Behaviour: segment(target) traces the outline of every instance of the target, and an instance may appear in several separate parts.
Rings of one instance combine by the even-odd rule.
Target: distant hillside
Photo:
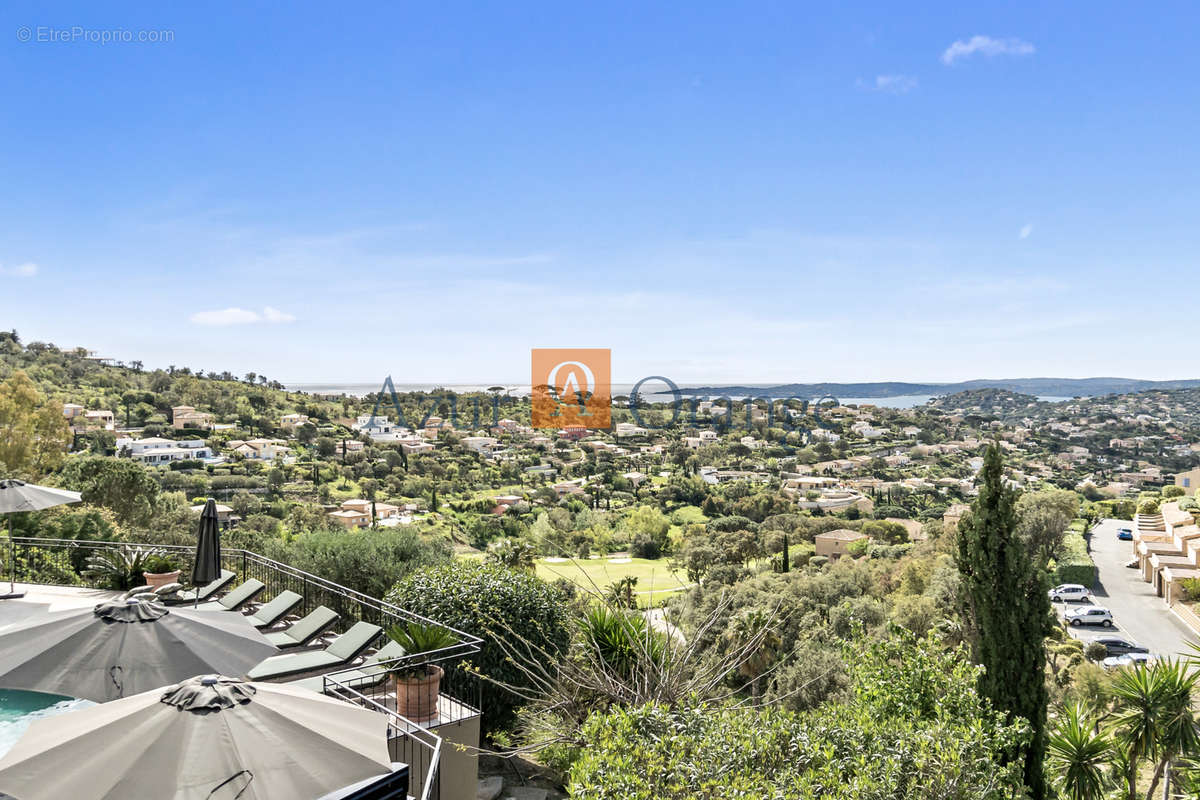
[[[969,390],[939,397],[930,402],[931,407],[943,409],[979,409],[985,411],[1012,411],[1025,408],[1037,401],[1037,396],[1013,392],[1006,389],[984,388]]]
[[[1156,381],[1111,377],[1098,377],[1082,379],[1048,378],[982,379],[953,383],[917,383],[895,382],[793,384],[770,386],[715,386],[680,389],[682,393],[690,395],[709,395],[791,397],[814,399],[824,396],[864,398],[883,398],[907,395],[945,395],[980,389],[1000,389],[1012,392],[1037,396],[1070,397],[1086,397],[1154,390],[1184,389],[1200,387],[1200,379]]]

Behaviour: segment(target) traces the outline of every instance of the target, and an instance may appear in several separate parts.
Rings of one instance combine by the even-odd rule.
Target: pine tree
[[[1023,754],[1025,783],[1033,800],[1046,798],[1043,768],[1046,746],[1047,695],[1044,676],[1045,655],[1044,642],[1050,613],[1045,574],[1016,534],[1015,491],[1004,485],[1003,462],[999,447],[993,444],[987,451],[982,472],[983,484],[970,513],[960,520],[958,538],[958,563],[974,635],[977,659],[986,669],[979,682],[980,693],[1011,718],[1020,716],[1029,722],[1033,733]]]

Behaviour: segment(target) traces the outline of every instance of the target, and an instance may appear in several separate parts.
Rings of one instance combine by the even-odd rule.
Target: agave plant
[[[433,652],[455,645],[458,641],[457,636],[447,628],[432,622],[409,621],[405,623],[399,623],[386,630],[387,636],[404,648],[406,656],[411,657]],[[421,677],[429,672],[429,665],[422,664],[414,666],[409,665],[398,668],[392,673],[400,677]]]
[[[164,556],[164,552],[157,548],[139,547],[126,547],[109,549],[96,554],[88,559],[84,573],[86,577],[103,587],[116,590],[127,590],[141,583],[148,559]]]

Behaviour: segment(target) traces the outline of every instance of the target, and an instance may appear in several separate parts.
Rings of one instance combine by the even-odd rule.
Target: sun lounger
[[[181,603],[203,602],[208,600],[219,591],[231,583],[236,577],[235,573],[222,569],[220,577],[197,590],[183,590],[175,594],[173,599]]]
[[[339,617],[337,613],[324,606],[320,606],[313,611],[284,630],[265,634],[270,643],[280,648],[299,647],[305,645],[336,622]]]
[[[246,676],[251,680],[262,680],[275,679],[344,665],[349,663],[371,644],[382,632],[381,627],[364,622],[358,622],[346,632],[339,636],[325,649],[283,654],[269,657],[251,669]]]
[[[399,643],[393,641],[366,658],[362,666],[356,669],[340,671],[332,674],[339,685],[354,689],[359,689],[376,683],[384,679],[387,673],[386,667],[381,666],[379,662],[394,660],[405,655],[406,651]],[[288,682],[289,685],[307,688],[319,693],[325,691],[325,674]]]
[[[198,610],[212,611],[229,610],[236,610],[259,594],[266,588],[263,582],[253,578],[246,581],[217,600],[198,605]]]
[[[260,607],[246,618],[258,629],[269,628],[281,620],[294,608],[302,602],[303,598],[300,594],[286,589],[270,601]]]

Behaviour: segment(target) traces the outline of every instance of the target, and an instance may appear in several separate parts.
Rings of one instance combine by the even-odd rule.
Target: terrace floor
[[[36,614],[88,607],[120,596],[121,592],[80,587],[66,587],[16,583],[15,590],[27,593],[22,598],[0,600],[0,630],[9,625],[21,622]],[[7,593],[9,586],[6,581],[0,584],[0,592]]]

